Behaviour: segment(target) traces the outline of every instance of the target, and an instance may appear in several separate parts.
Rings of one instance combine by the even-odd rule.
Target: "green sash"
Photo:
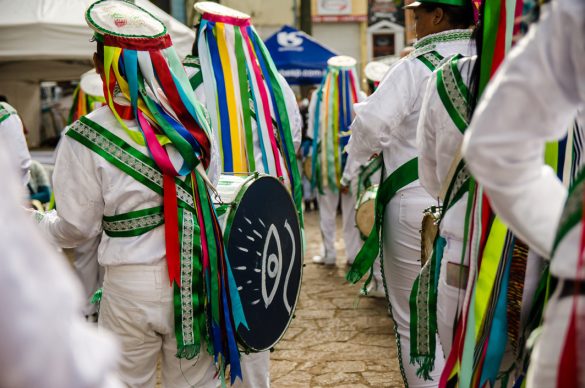
[[[390,174],[379,187],[375,202],[375,222],[371,232],[358,254],[347,275],[346,279],[353,284],[357,282],[367,273],[382,250],[383,222],[385,207],[398,191],[418,179],[418,158],[413,158],[398,168]]]

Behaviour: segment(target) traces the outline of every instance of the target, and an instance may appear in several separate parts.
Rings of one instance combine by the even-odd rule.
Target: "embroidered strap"
[[[463,133],[469,125],[468,115],[469,97],[469,91],[464,82],[458,67],[458,63],[462,56],[459,53],[438,69],[437,74],[437,87],[438,93],[449,115],[458,129]]]
[[[162,174],[155,165],[152,159],[132,147],[123,140],[103,127],[84,116],[68,128],[66,135],[76,140],[90,149],[121,170],[154,191],[162,196],[163,190],[163,179]],[[179,179],[175,179],[178,200],[181,207],[185,207],[191,211],[195,211],[194,206],[193,198],[190,194],[190,189],[187,184]]]
[[[439,54],[438,52],[434,51],[430,51],[430,52],[422,54],[416,57],[419,60],[424,64],[432,71],[433,71],[438,67],[440,66],[444,58],[444,57]]]
[[[375,201],[375,222],[371,232],[366,241],[360,250],[346,277],[348,281],[354,284],[360,280],[372,266],[381,251],[383,231],[382,233],[384,212],[386,206],[398,191],[418,179],[418,159],[414,158],[402,165],[393,172],[384,181],[380,186]]]
[[[432,51],[427,53],[419,55],[419,56],[415,58],[422,62],[425,66],[429,68],[430,71],[435,71],[436,68],[440,66],[443,60],[444,59],[442,55],[435,51]]]
[[[102,225],[105,234],[111,237],[129,237],[141,235],[150,231],[159,226],[164,224],[163,207],[158,205],[157,207],[149,208],[130,212],[113,216],[103,216]]]
[[[450,30],[443,32],[429,35],[414,44],[415,50],[420,50],[432,47],[433,48],[439,43],[453,42],[459,40],[467,40],[471,39],[472,33],[468,28],[464,30]]]

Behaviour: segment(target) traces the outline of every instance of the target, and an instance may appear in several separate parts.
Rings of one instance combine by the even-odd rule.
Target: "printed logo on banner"
[[[302,48],[303,39],[299,31],[294,31],[290,32],[282,31],[277,34],[277,41],[279,45],[279,51],[303,51],[303,46]]]

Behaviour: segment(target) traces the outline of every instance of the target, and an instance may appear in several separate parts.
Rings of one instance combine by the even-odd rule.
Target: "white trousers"
[[[559,298],[559,294],[562,287],[560,282],[555,291],[549,300],[546,307],[544,323],[542,327],[542,331],[537,341],[532,353],[527,378],[527,382],[526,387],[530,388],[537,387],[556,387],[561,356],[564,348],[567,333],[570,321],[573,302],[573,296]],[[585,308],[585,297],[581,296],[579,298],[580,309]],[[576,381],[574,387],[580,387]],[[583,349],[578,350],[582,353]]]
[[[235,388],[270,388],[270,351],[266,351],[258,353],[242,354],[241,359],[242,372],[243,376],[243,381],[238,380],[232,387]]]
[[[192,360],[179,359],[175,357],[177,346],[174,328],[173,291],[169,284],[166,262],[162,261],[157,265],[140,265],[110,266],[106,267],[98,326],[114,333],[121,344],[122,352],[119,373],[120,380],[129,387],[154,387],[156,382],[157,362],[160,356],[163,387],[176,388],[191,386],[209,388],[218,387],[218,381],[214,376],[216,371],[212,358],[202,346],[199,356]]]
[[[437,346],[434,369],[431,373],[432,381],[426,381],[416,376],[416,367],[410,364],[410,314],[409,299],[413,284],[421,269],[421,241],[420,232],[424,208],[425,209],[433,205],[436,201],[428,195],[421,186],[403,190],[395,195],[386,207],[384,221],[384,239],[383,262],[384,276],[388,291],[392,311],[392,315],[396,325],[395,330],[399,344],[399,351],[400,361],[409,387],[437,387],[444,362],[442,350]]]
[[[323,195],[319,194],[318,196],[320,223],[324,252],[324,257],[329,259],[337,257],[334,244],[336,237],[336,214],[339,201],[341,201],[343,236],[347,260],[351,263],[353,262],[362,245],[362,241],[355,223],[355,213],[356,193],[354,184],[352,183],[350,192],[346,194],[335,193],[326,187]]]
[[[86,241],[78,247],[74,249],[74,268],[83,286],[86,297],[84,302],[83,313],[86,317],[97,312],[96,305],[90,303],[92,297],[97,290],[102,286],[104,274],[104,268],[98,264],[97,253],[98,247],[101,240],[101,235]]]

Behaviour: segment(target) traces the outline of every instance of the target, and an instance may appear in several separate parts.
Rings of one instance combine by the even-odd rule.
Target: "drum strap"
[[[389,175],[379,187],[375,202],[375,222],[371,232],[358,254],[347,275],[346,279],[353,284],[357,283],[368,271],[372,266],[382,249],[383,224],[384,212],[386,206],[399,190],[414,182],[418,179],[418,159],[414,158],[402,165]]]
[[[174,298],[175,330],[178,347],[177,356],[190,359],[198,355],[202,343],[207,343],[207,351],[212,354],[236,352],[235,333],[240,324],[247,326],[238,292],[232,292],[237,289],[230,265],[223,249],[218,249],[223,243],[216,241],[219,225],[210,208],[206,186],[199,174],[192,174],[184,181],[174,178],[178,205],[178,235],[180,250],[180,284],[174,283]],[[82,144],[122,171],[158,194],[163,194],[163,175],[151,159],[105,128],[83,116],[70,127],[66,135]],[[103,217],[103,229],[110,237],[129,237],[141,235],[164,223],[163,206]],[[197,193],[203,201],[194,201]]]

